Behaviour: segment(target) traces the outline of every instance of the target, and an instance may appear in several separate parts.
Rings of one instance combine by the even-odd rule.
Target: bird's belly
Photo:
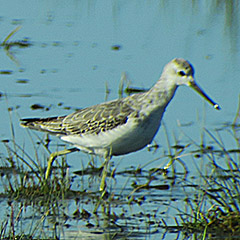
[[[126,154],[132,152],[134,152],[143,148],[150,143],[151,143],[160,126],[160,119],[157,121],[153,119],[149,120],[151,121],[146,121],[140,124],[139,124],[135,127],[133,127],[127,131],[118,138],[113,142],[112,143],[112,155],[121,155]],[[153,125],[152,121],[156,121]]]
[[[121,155],[136,151],[141,149],[151,142],[159,128],[161,119],[161,116],[154,116],[142,121],[141,120],[131,119],[125,124],[117,127],[111,130],[105,132],[101,132],[97,134],[86,134],[83,136],[74,135],[68,136],[62,136],[61,139],[65,141],[69,142],[73,144],[80,149],[87,152],[95,154],[104,156],[109,153],[112,155]]]

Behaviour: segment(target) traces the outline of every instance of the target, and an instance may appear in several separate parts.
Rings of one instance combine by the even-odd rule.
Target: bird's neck
[[[150,101],[152,105],[158,107],[162,108],[163,107],[165,108],[171,100],[173,97],[177,88],[177,85],[172,81],[163,77],[161,77],[158,81],[146,94],[146,96]]]

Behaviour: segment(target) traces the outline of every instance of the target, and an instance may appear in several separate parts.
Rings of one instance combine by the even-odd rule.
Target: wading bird
[[[45,177],[49,179],[52,163],[57,156],[69,153],[78,149],[91,154],[99,155],[105,158],[100,187],[101,192],[105,189],[105,182],[108,164],[112,156],[122,155],[140,150],[150,143],[151,143],[159,128],[166,108],[172,99],[179,85],[185,85],[194,89],[216,109],[220,110],[220,106],[208,97],[204,92],[196,83],[194,79],[194,70],[192,65],[184,59],[176,58],[169,62],[164,68],[161,77],[151,89],[145,92],[134,94],[125,98],[118,99],[106,102],[79,110],[69,115],[56,117],[44,118],[30,118],[22,119],[21,125],[28,128],[46,132],[53,134],[59,137],[64,141],[70,143],[76,147],[51,154],[49,159]]]

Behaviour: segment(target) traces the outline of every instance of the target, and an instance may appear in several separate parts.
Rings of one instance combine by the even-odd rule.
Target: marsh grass
[[[18,65],[19,65],[18,61],[15,56],[13,52],[12,53],[12,49],[13,47],[22,48],[27,48],[33,45],[32,44],[27,38],[22,40],[18,40],[10,41],[10,40],[14,34],[15,35],[21,28],[21,26],[18,26],[7,35],[1,43],[0,41],[0,47],[4,47],[3,48],[5,51],[7,56],[14,62]]]
[[[89,190],[80,191],[71,189],[73,177],[69,175],[65,157],[56,159],[54,170],[49,181],[44,180],[44,174],[46,167],[46,162],[43,152],[43,150],[49,153],[50,140],[49,138],[33,140],[30,134],[30,142],[32,142],[35,153],[32,155],[28,154],[25,146],[21,147],[17,143],[14,129],[12,124],[12,135],[11,140],[3,140],[2,143],[6,150],[6,154],[1,159],[2,172],[1,177],[2,184],[4,191],[1,193],[3,198],[8,199],[9,203],[10,212],[4,221],[1,222],[0,232],[2,233],[1,237],[7,239],[58,239],[61,234],[59,228],[68,227],[67,220],[84,222],[89,231],[93,228],[101,234],[106,234],[112,239],[116,237],[123,237],[128,236],[133,238],[156,232],[159,225],[159,220],[155,219],[154,213],[145,213],[139,210],[139,213],[131,210],[134,205],[140,206],[145,203],[145,191],[160,190],[169,188],[166,184],[155,184],[159,178],[160,174],[160,170],[155,169],[149,172],[140,167],[132,168],[120,172],[113,166],[109,171],[108,177],[110,182],[107,194],[102,198],[100,193]],[[91,161],[87,168],[77,171],[81,178],[87,176],[91,179],[92,175],[96,175],[96,180],[100,176],[101,169],[96,168]],[[114,192],[118,176],[125,177],[131,179],[136,179],[129,189],[129,184]],[[63,202],[76,201],[77,209],[70,215],[67,214]],[[31,214],[32,221],[26,221],[24,217],[24,210],[32,206],[34,210]],[[91,211],[85,209],[84,205],[90,205],[94,207]],[[51,231],[44,230],[47,226],[51,226]],[[122,213],[115,212],[115,209],[121,209]],[[29,226],[26,228],[24,227],[19,230],[20,225]],[[130,219],[134,219],[134,224],[129,221]],[[126,208],[130,208],[129,212],[123,209]]]
[[[1,222],[0,231],[0,239],[57,239],[59,234],[56,228],[60,219],[64,217],[60,211],[61,202],[75,194],[70,189],[71,181],[67,174],[67,167],[65,159],[63,157],[59,168],[55,169],[51,181],[46,181],[44,178],[44,168],[36,163],[27,153],[25,149],[21,147],[13,140],[4,140],[2,142],[6,148],[7,156],[1,158],[1,181],[3,188],[3,192],[1,192],[1,198],[8,200],[10,211]],[[26,208],[33,208],[30,218],[26,216]],[[46,230],[46,226],[52,226],[50,231]],[[39,154],[35,153],[35,157]]]
[[[13,140],[3,140],[2,142],[6,148],[7,156],[1,158],[2,162],[1,171],[2,169],[2,179],[5,175],[5,180],[3,184],[6,193],[8,193],[10,197],[15,198],[13,199],[25,198],[30,200],[40,196],[49,191],[54,194],[53,196],[56,197],[63,193],[67,191],[70,187],[69,178],[67,181],[67,164],[65,158],[60,158],[62,162],[59,166],[58,171],[56,171],[51,180],[51,182],[47,182],[44,177],[45,167],[40,164],[38,154],[36,149],[35,156],[37,161],[27,153],[25,149],[17,144],[15,141],[15,137],[13,137]],[[43,148],[48,148],[44,143]],[[45,195],[47,196],[51,196],[53,195]]]
[[[1,46],[3,46],[6,51],[10,50],[10,48],[14,47],[14,46],[22,48],[28,47],[32,45],[27,39],[26,39],[19,41],[9,41],[13,35],[17,33],[21,28],[21,26],[19,26],[17,27],[8,34],[0,45]]]
[[[197,234],[199,239],[208,239],[218,237],[227,237],[230,239],[240,237],[240,138],[239,134],[240,130],[240,103],[236,116],[232,124],[224,124],[224,126],[212,132],[204,128],[203,133],[207,139],[205,141],[212,142],[211,146],[207,146],[203,141],[201,145],[193,152],[195,159],[204,159],[204,162],[209,162],[201,169],[196,165],[199,175],[195,178],[195,182],[188,182],[184,188],[186,190],[185,209],[179,209],[180,215],[182,222],[181,226],[187,234]],[[227,148],[224,140],[228,135],[231,137],[235,146],[232,145],[231,148]],[[189,196],[187,189],[191,186],[192,190]]]
[[[193,234],[199,239],[206,239],[206,236],[217,236],[221,234],[228,236],[239,236],[240,181],[239,160],[239,143],[236,137],[240,126],[236,123],[217,130],[213,133],[204,128],[205,141],[200,144],[196,144],[192,140],[187,144],[180,144],[177,140],[173,145],[167,137],[168,147],[167,154],[141,166],[134,167],[120,171],[114,166],[110,169],[108,177],[115,183],[109,190],[107,195],[102,200],[99,193],[89,190],[80,191],[71,189],[73,178],[69,173],[65,157],[58,158],[50,182],[46,182],[44,175],[46,164],[41,163],[43,157],[41,148],[48,153],[51,140],[47,137],[37,141],[31,140],[36,152],[33,157],[27,153],[25,148],[17,144],[13,128],[11,140],[3,140],[2,143],[5,147],[7,155],[1,157],[1,177],[4,188],[2,196],[9,199],[11,212],[6,220],[1,222],[0,232],[5,239],[10,239],[14,236],[20,239],[40,239],[44,236],[50,239],[57,239],[60,235],[59,226],[68,226],[64,223],[69,219],[84,221],[87,227],[97,229],[101,235],[106,228],[110,238],[123,237],[125,233],[131,238],[149,235],[153,235],[158,232],[160,228],[164,229],[168,232],[183,232],[188,240]],[[148,204],[145,192],[153,193],[153,200],[163,190],[167,191],[180,181],[185,193],[185,205],[183,209],[178,209],[179,213],[175,220],[175,225],[169,226],[162,215],[160,220],[157,212],[150,212],[144,209]],[[31,231],[23,229],[19,234],[17,227],[22,221],[20,217],[23,206],[33,205],[36,210],[33,215],[32,226]],[[60,203],[71,199],[82,204],[87,201],[98,207],[97,211],[90,211],[78,206],[71,216],[65,214]],[[190,155],[198,161],[202,160],[206,163],[201,171],[197,163],[196,165],[199,175],[191,180],[188,175],[189,171],[186,164],[180,159],[185,155]],[[87,168],[74,172],[81,177],[97,175],[102,171],[90,163]],[[168,169],[160,168],[145,169],[146,165],[167,157],[172,164]],[[236,141],[236,148],[227,149],[223,144],[221,133],[227,133]],[[128,178],[132,185],[127,184],[117,191],[115,190],[118,177]],[[140,212],[115,212],[117,208],[135,208],[140,207]],[[52,230],[40,234],[42,227],[50,224]],[[16,201],[22,203],[16,211],[12,206]],[[176,172],[176,164],[183,167],[182,173]],[[133,218],[136,224],[132,226],[129,220]],[[120,226],[127,223],[127,230]],[[193,150],[188,145],[194,146]],[[210,141],[212,145],[206,145]],[[36,221],[34,214],[38,216]],[[168,137],[167,128],[165,132]]]
[[[0,197],[9,204],[6,208],[6,212],[5,217],[1,219],[0,226],[0,239],[56,239],[59,234],[55,230],[58,220],[54,223],[49,223],[50,216],[56,219],[63,218],[59,212],[60,203],[68,196],[73,194],[70,190],[71,180],[68,176],[68,166],[64,157],[58,159],[57,164],[59,167],[54,170],[54,174],[50,181],[46,181],[44,177],[45,169],[44,163],[45,161],[41,162],[49,151],[49,139],[47,135],[44,139],[37,138],[37,143],[29,134],[29,139],[32,144],[33,153],[29,154],[26,149],[26,145],[20,146],[17,142],[15,132],[12,120],[12,108],[8,108],[9,118],[11,133],[11,139],[6,139],[1,141],[5,149],[5,154],[1,153],[0,160],[1,165],[0,169],[1,189]],[[49,224],[54,228],[50,231],[44,230]],[[30,218],[28,214],[27,208],[32,208]]]

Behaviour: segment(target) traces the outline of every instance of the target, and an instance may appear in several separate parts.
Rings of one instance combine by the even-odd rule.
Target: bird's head
[[[206,100],[211,104],[215,107],[213,108],[220,110],[220,106],[207,96],[207,95],[196,83],[194,79],[194,69],[193,67],[189,62],[184,59],[180,58],[175,58],[166,65],[163,71],[163,78],[165,79],[176,86],[184,85],[188,86],[192,88],[196,91]]]

